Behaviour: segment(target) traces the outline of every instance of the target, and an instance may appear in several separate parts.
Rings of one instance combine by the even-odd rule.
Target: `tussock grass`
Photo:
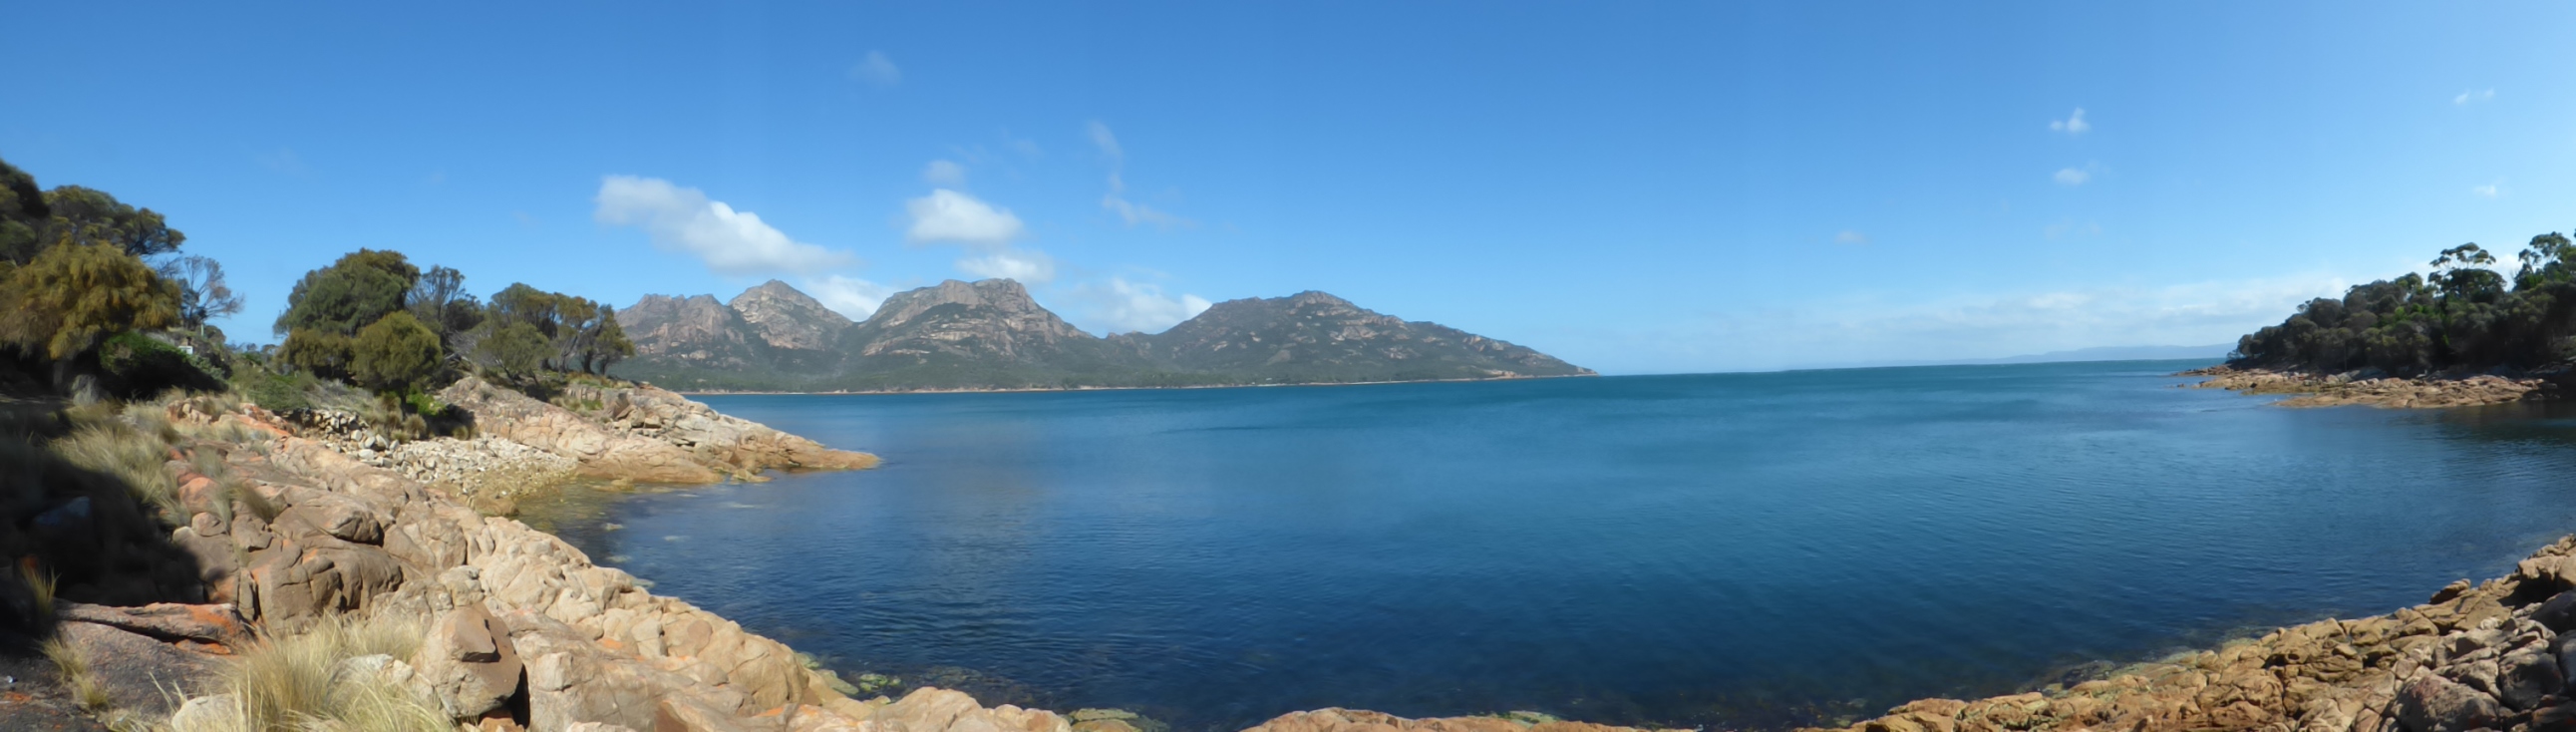
[[[38,627],[52,627],[53,616],[57,587],[57,577],[51,573],[40,570],[30,558],[17,566],[17,573],[20,580],[26,587]]]
[[[86,658],[65,639],[58,637],[45,642],[42,647],[43,654],[54,664],[60,681],[76,703],[84,709],[95,713],[107,710],[113,704],[105,689],[91,671]]]
[[[383,678],[341,665],[348,659],[380,654],[407,661],[417,650],[425,630],[416,620],[384,616],[364,619],[343,615],[316,622],[296,634],[271,637],[245,645],[226,670],[221,691],[231,701],[218,723],[177,732],[268,732],[272,730],[359,730],[395,732],[449,732],[455,728],[435,703]]]
[[[54,441],[48,447],[55,455],[74,465],[117,477],[140,502],[160,508],[164,516],[179,517],[181,510],[175,484],[163,467],[169,458],[170,444],[157,430],[148,432],[112,421],[103,421],[78,428],[72,434]],[[159,425],[160,430],[170,429],[165,417]]]

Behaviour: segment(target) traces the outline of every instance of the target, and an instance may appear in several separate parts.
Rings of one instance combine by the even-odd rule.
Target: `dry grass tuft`
[[[54,664],[61,682],[79,706],[94,713],[110,708],[111,701],[105,689],[91,672],[87,661],[77,649],[64,639],[57,637],[46,642],[42,648],[44,655]]]
[[[102,422],[82,427],[50,444],[48,448],[59,457],[75,465],[118,477],[136,498],[148,505],[160,508],[165,516],[178,516],[181,509],[175,485],[163,466],[169,458],[170,443],[155,431],[147,432],[113,422]],[[159,424],[160,430],[169,430],[166,419]]]
[[[341,616],[311,624],[298,634],[268,638],[245,646],[227,669],[223,690],[232,703],[217,725],[180,732],[265,732],[269,730],[380,730],[391,732],[448,732],[455,728],[436,704],[393,682],[342,663],[352,658],[382,654],[402,661],[416,652],[425,629],[417,621],[384,616],[369,619]]]

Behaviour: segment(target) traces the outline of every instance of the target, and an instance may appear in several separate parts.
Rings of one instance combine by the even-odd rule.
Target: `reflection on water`
[[[2525,552],[2576,526],[2576,411],[2535,405],[2432,412],[2267,408],[2262,399],[2174,387],[2175,362],[1934,368],[1322,388],[839,397],[710,397],[717,409],[888,459],[883,469],[629,496],[575,492],[539,513],[575,544],[683,597],[835,664],[975,691],[985,702],[1137,709],[1186,730],[1239,728],[1289,710],[1340,705],[1418,716],[1530,709],[1597,721],[1770,727],[1863,714],[1913,697],[1999,694],[2098,659],[2136,660],[2213,642],[2234,631],[2410,605],[2453,578],[2499,575]]]

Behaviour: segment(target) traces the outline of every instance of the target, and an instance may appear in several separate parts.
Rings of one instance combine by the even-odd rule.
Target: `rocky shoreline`
[[[176,512],[187,519],[169,538],[196,561],[203,596],[192,603],[112,607],[56,601],[57,638],[88,664],[82,692],[0,688],[0,728],[234,730],[251,702],[225,690],[218,679],[229,658],[351,618],[425,622],[416,653],[345,658],[330,668],[331,681],[400,689],[428,702],[460,730],[569,732],[1134,732],[1159,726],[1117,710],[1054,711],[983,705],[962,692],[922,686],[897,699],[874,697],[791,649],[684,601],[653,595],[645,583],[521,522],[479,512],[470,501],[529,473],[665,483],[757,479],[763,471],[870,468],[874,456],[836,450],[736,418],[651,386],[573,389],[549,403],[468,378],[439,395],[475,411],[482,434],[474,439],[390,440],[341,415],[271,413],[252,405],[197,398],[149,408],[140,419],[172,441],[165,470],[178,488]],[[1254,728],[1266,732],[1631,732],[1532,714],[1416,720],[1363,711],[1326,709],[1288,714]],[[95,721],[68,711],[87,706]]]
[[[2223,365],[2181,372],[2175,376],[2206,377],[2188,387],[2225,389],[2249,395],[2297,394],[2276,404],[2286,407],[2322,407],[2360,405],[2388,408],[2438,408],[2476,406],[2556,398],[2558,391],[2554,381],[2539,377],[2486,374],[2401,378],[2347,374],[2324,375],[2259,369],[2241,369]]]
[[[2480,729],[2520,731],[2576,728],[2576,691],[2567,675],[2576,662],[2576,574],[2576,535],[2537,551],[2506,577],[2475,584],[2463,579],[2439,590],[2426,603],[2380,616],[2351,620],[2328,620],[2280,629],[2250,641],[2127,668],[2099,679],[2034,692],[1969,701],[1930,698],[1902,705],[1884,716],[1838,729],[1834,732],[1951,732],[2261,730],[2308,732],[2467,732]]]
[[[346,659],[335,671],[409,688],[466,730],[782,732],[1137,732],[1157,725],[1114,710],[1053,711],[981,704],[965,693],[923,686],[895,698],[874,697],[789,648],[605,566],[553,535],[475,510],[472,499],[533,475],[638,481],[757,479],[764,470],[865,468],[874,457],[832,450],[650,387],[588,388],[545,402],[469,379],[441,394],[487,420],[478,438],[390,442],[347,419],[185,399],[164,406],[178,441],[167,466],[188,522],[171,537],[201,564],[203,603],[118,608],[58,603],[63,638],[94,659],[124,725],[213,731],[236,700],[204,681],[232,655],[273,635],[344,617],[410,617],[428,623],[417,654]],[[2322,621],[2029,693],[1972,700],[1922,699],[1833,732],[1953,732],[2263,730],[2286,732],[2455,732],[2576,728],[2576,535],[2524,559],[2511,575],[2484,583],[2454,582],[2422,605],[2367,619]],[[1529,713],[1422,719],[1335,708],[1283,714],[1251,732],[1632,732]],[[0,699],[0,722],[14,724],[45,707],[46,699]]]

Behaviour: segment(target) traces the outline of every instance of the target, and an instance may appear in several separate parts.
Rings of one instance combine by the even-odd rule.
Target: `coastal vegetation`
[[[2490,268],[2499,260],[2474,242],[2443,250],[2431,262],[2432,275],[2414,274],[2353,286],[2340,298],[2311,299],[2281,323],[2242,337],[2229,363],[2235,367],[2324,374],[2371,370],[2394,376],[2534,369],[2566,363],[2576,356],[2576,245],[2565,234],[2551,233],[2535,236],[2515,258],[2518,266],[2510,276]]]

